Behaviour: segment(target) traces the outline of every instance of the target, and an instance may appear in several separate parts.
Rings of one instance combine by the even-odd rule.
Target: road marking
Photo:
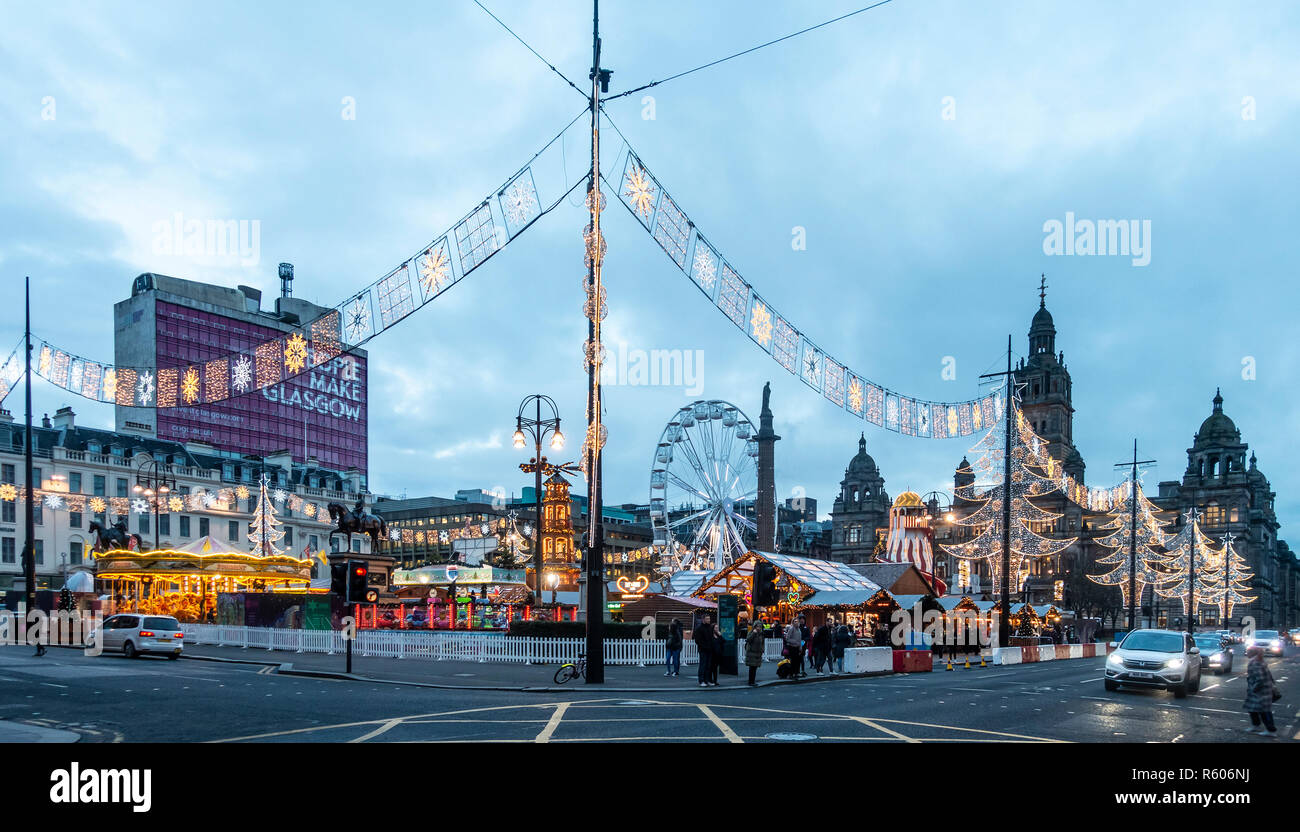
[[[381,726],[357,738],[347,741],[350,743],[362,743],[389,730],[402,722],[401,718],[390,719]]]
[[[700,710],[723,734],[730,743],[743,743],[742,739],[706,705],[700,704],[698,706]]]
[[[559,725],[570,703],[564,702],[557,704],[553,713],[546,725],[536,738],[534,742],[543,743],[549,743],[552,737]]]
[[[1085,681],[1078,682],[1078,684],[1087,684],[1098,681],[1102,681],[1103,677],[1096,677],[1096,678],[1084,680]]]
[[[51,683],[39,683],[44,686],[49,686],[59,688],[65,688],[69,687],[66,685]]]
[[[909,737],[891,729],[887,728],[868,718],[851,716],[850,719],[873,728],[886,734],[909,743],[919,743],[920,740]]]
[[[983,692],[988,692],[993,693],[998,691],[990,689],[968,688],[952,688],[952,690],[962,691]]]

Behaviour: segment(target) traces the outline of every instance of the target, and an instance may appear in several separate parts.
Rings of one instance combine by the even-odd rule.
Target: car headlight
[[[1180,657],[1176,657],[1165,662],[1164,666],[1165,668],[1174,669],[1180,668],[1184,666],[1184,660]]]
[[[1107,658],[1106,664],[1109,666],[1118,667],[1122,666],[1123,660],[1117,653],[1112,653]]]

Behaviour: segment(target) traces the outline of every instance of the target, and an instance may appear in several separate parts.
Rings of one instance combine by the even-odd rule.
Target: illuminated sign
[[[393,585],[445,585],[455,582],[459,585],[521,585],[525,583],[525,570],[508,570],[492,567],[468,567],[449,564],[431,566],[410,570],[394,570],[392,581]]]
[[[630,581],[624,576],[620,576],[615,583],[617,587],[623,595],[623,600],[636,600],[642,598],[644,592],[648,587],[650,582],[647,576],[642,575],[638,575],[635,579]]]

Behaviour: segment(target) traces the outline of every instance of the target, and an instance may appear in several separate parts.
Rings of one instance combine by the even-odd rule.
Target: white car
[[[1246,639],[1247,648],[1257,646],[1261,648],[1267,653],[1279,656],[1284,655],[1284,644],[1283,639],[1278,630],[1256,630],[1252,636]]]
[[[131,613],[115,615],[105,620],[100,628],[91,632],[87,639],[87,646],[98,646],[102,652],[122,652],[128,659],[145,654],[164,654],[170,659],[178,659],[183,651],[183,632],[179,623],[174,617]]]
[[[1112,644],[1116,649],[1107,658],[1105,666],[1104,686],[1107,691],[1117,690],[1121,685],[1159,688],[1173,691],[1177,699],[1199,690],[1201,678],[1200,651],[1191,636],[1183,632],[1144,629],[1131,631],[1118,645]]]

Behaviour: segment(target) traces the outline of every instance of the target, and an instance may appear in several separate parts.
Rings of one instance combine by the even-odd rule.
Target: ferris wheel
[[[685,569],[721,569],[746,553],[745,534],[756,532],[756,524],[744,511],[754,508],[757,491],[757,432],[751,421],[735,406],[722,400],[697,401],[680,409],[663,430],[653,459],[650,484],[650,515],[654,546],[662,552],[662,571],[669,573]]]

